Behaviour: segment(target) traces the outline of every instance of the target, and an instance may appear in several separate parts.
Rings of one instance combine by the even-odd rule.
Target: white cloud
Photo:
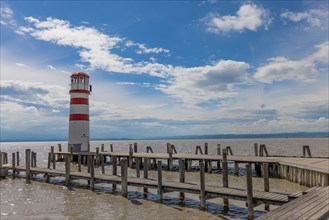
[[[125,58],[111,52],[111,50],[124,40],[122,38],[115,36],[109,36],[100,32],[94,28],[83,26],[71,26],[70,22],[49,17],[45,21],[41,21],[33,17],[26,17],[25,19],[32,26],[20,27],[16,32],[20,34],[28,34],[37,39],[54,43],[60,45],[73,47],[79,49],[79,53],[82,62],[86,62],[89,63],[91,68],[96,69],[102,69],[109,72],[141,74],[143,73],[158,77],[165,77],[172,68],[170,65],[163,65],[158,63],[140,62],[136,62],[130,58]],[[147,48],[142,44],[139,45],[141,52],[151,52],[158,53],[167,51],[166,49],[158,48]]]
[[[303,22],[303,21],[307,24],[304,28],[304,30],[309,30],[311,26],[312,27],[316,27],[324,29],[328,29],[328,20],[329,15],[328,10],[322,9],[310,9],[310,10],[302,12],[292,12],[288,10],[287,10],[281,14],[281,18],[286,22],[286,20],[289,20],[296,23],[299,22]]]
[[[1,18],[0,23],[3,25],[8,25],[14,27],[16,26],[16,22],[13,18],[14,13],[13,10],[6,6],[1,6],[0,8],[0,12]]]
[[[171,52],[167,49],[161,48],[147,48],[145,44],[137,43],[136,43],[132,41],[129,40],[125,42],[125,45],[128,47],[136,46],[139,49],[137,50],[136,51],[137,54],[141,54],[156,53],[156,54],[161,53],[167,53]]]
[[[294,80],[309,81],[313,80],[317,77],[319,72],[317,66],[318,63],[323,63],[325,64],[329,62],[329,53],[328,55],[329,47],[329,42],[326,42],[316,46],[317,51],[303,59],[294,61],[288,59],[284,57],[277,57],[268,59],[269,63],[263,66],[258,67],[254,75],[255,79],[261,82],[268,83],[272,83],[275,81]]]
[[[26,65],[22,63],[16,63],[14,64],[18,67],[24,67]]]
[[[217,14],[210,13],[207,17],[203,19],[208,27],[207,30],[210,32],[218,34],[224,33],[235,32],[243,32],[244,30],[255,31],[259,28],[263,26],[267,29],[272,20],[269,16],[269,12],[266,10],[254,4],[247,3],[242,5],[239,9],[234,16],[230,15],[221,16]]]
[[[229,60],[221,60],[213,65],[209,65],[201,67],[188,68],[182,67],[178,67],[174,68],[174,73],[168,85],[163,84],[158,86],[159,90],[176,98],[185,103],[192,104],[196,104],[209,101],[210,100],[217,100],[223,98],[231,97],[234,93],[233,86],[237,84],[248,82],[247,71],[249,65],[244,62],[240,62]]]
[[[57,69],[51,65],[47,65],[48,68],[52,70],[53,70]]]

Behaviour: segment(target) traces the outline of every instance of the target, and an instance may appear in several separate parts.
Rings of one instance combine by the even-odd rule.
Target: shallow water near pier
[[[120,196],[120,184],[114,192],[111,184],[97,184],[94,191],[88,190],[87,181],[79,180],[72,181],[72,187],[65,187],[63,178],[51,178],[49,183],[44,183],[42,175],[36,175],[30,184],[26,184],[24,179],[19,178],[15,179],[7,178],[0,181],[0,210],[1,214],[0,219],[247,219],[247,210],[244,201],[229,200],[229,207],[224,206],[221,198],[207,200],[207,211],[199,211],[199,195],[186,194],[184,202],[180,200],[178,192],[165,193],[163,203],[158,203],[156,189],[150,189],[146,198],[141,187],[128,187],[128,199]],[[155,152],[166,152],[166,142],[174,144],[178,152],[194,153],[197,145],[203,146],[206,141],[209,145],[209,154],[216,154],[216,145],[231,146],[235,155],[254,155],[253,143],[265,144],[270,155],[287,155],[302,156],[302,145],[310,145],[313,156],[328,156],[328,138],[316,138],[314,139],[235,139],[213,140],[192,140],[112,141],[92,141],[92,148],[100,147],[101,143],[105,145],[105,150],[109,150],[112,143],[115,151],[128,151],[130,143],[138,142],[138,152],[145,152],[145,146],[150,145]],[[12,142],[10,143],[1,143],[0,150],[7,153],[10,161],[12,152],[20,151],[20,163],[24,165],[24,151],[28,148],[38,153],[37,167],[47,167],[47,155],[52,145],[57,149],[57,144],[61,143],[64,150],[68,147],[66,142]],[[270,179],[270,192],[294,193],[306,188],[286,180],[276,179]],[[246,185],[245,176],[238,176],[229,175],[229,186],[245,189]],[[206,185],[221,185],[221,174],[216,172],[212,174],[206,173]],[[186,172],[186,182],[199,183],[199,172]],[[163,171],[163,179],[177,181],[179,176],[178,172]],[[263,190],[263,179],[255,177],[253,181],[253,190]],[[255,207],[255,217],[264,214],[264,205]],[[149,178],[157,178],[157,171],[149,171]],[[135,176],[135,170],[129,169],[129,176]],[[64,163],[57,163],[57,167],[63,169]],[[111,173],[111,167],[107,166],[106,173]],[[241,164],[241,174],[244,174],[243,164]],[[71,169],[77,169],[77,165],[73,165]],[[95,172],[101,172],[99,166]],[[269,208],[274,209],[275,205]]]

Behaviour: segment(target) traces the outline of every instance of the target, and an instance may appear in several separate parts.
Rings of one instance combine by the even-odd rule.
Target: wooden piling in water
[[[248,219],[252,219],[254,218],[253,203],[253,194],[252,177],[252,171],[251,164],[246,164],[246,174],[247,192],[247,199],[248,215]]]
[[[149,164],[148,158],[145,157],[144,159],[143,170],[143,178],[146,179],[148,178],[148,162]],[[146,187],[143,188],[144,197],[146,197],[148,192],[148,188]]]
[[[81,172],[81,168],[82,156],[81,154],[78,154],[78,172]]]
[[[223,187],[227,188],[228,186],[228,170],[227,153],[227,149],[223,149],[222,152],[222,159],[223,157],[222,164],[222,177]],[[225,206],[229,205],[228,199],[224,198],[223,201]]]
[[[102,174],[105,174],[105,156],[104,155],[100,155],[100,158],[101,162],[100,160],[101,166]]]
[[[268,167],[269,167],[268,163],[263,163],[263,172],[264,186],[264,190],[265,192],[269,192],[269,172]],[[267,203],[265,203],[265,210],[268,211],[269,211],[269,204]]]
[[[128,163],[127,159],[123,159],[122,161],[121,159],[121,186],[122,190],[121,192],[122,196],[127,197],[128,193],[128,187],[127,183],[128,173]]]
[[[158,176],[158,191],[157,189],[158,197],[158,201],[161,202],[163,201],[163,193],[162,178],[162,162],[161,160],[157,162]]]
[[[16,157],[15,153],[12,153],[12,170],[13,174],[12,172],[12,178],[15,179],[16,175],[16,166],[15,155]]]
[[[136,143],[134,143],[134,152],[137,153],[138,151],[138,144]]]
[[[68,186],[70,185],[70,164],[71,160],[70,156],[65,156],[65,185]]]
[[[101,152],[105,152],[104,145],[105,144],[101,144]]]
[[[53,169],[56,169],[56,162],[55,157],[56,155],[54,153],[54,146],[51,146],[51,161],[53,164]]]
[[[31,160],[31,151],[30,149],[26,149],[25,151],[26,161],[26,183],[29,184],[31,183],[31,174],[30,169],[31,163],[30,158]]]
[[[135,158],[136,162],[136,177],[138,177],[139,179],[140,175],[140,166],[141,162],[140,164],[141,158],[137,157],[139,158]]]
[[[239,176],[239,165],[238,161],[235,161],[234,164],[234,175]]]
[[[16,153],[16,165],[19,166],[20,164],[20,158],[18,150]]]
[[[183,159],[179,159],[179,182],[184,183],[185,181],[185,160]],[[185,198],[185,194],[184,192],[180,192],[179,194],[179,198],[180,200],[184,200]]]
[[[90,183],[90,187],[93,191],[94,189],[95,180],[95,176],[94,161],[94,156],[89,156],[90,160],[90,176],[91,174]]]
[[[169,148],[169,152],[168,167],[171,172],[173,169],[173,149],[171,144]]]
[[[217,155],[221,155],[221,145],[219,144],[217,144]],[[217,167],[219,171],[221,168],[220,164],[220,160],[217,161]]]
[[[129,167],[132,168],[133,164],[133,149],[132,144],[130,144],[129,149]]]
[[[117,175],[117,157],[116,156],[112,156],[112,175]],[[112,189],[115,190],[116,188],[116,184],[112,184]]]
[[[205,187],[205,171],[204,162],[202,161],[200,161],[200,208],[201,210],[205,210],[206,206],[206,202]]]

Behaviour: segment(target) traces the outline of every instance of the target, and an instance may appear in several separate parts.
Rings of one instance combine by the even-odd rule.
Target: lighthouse
[[[92,88],[89,84],[89,75],[83,72],[75,72],[70,77],[71,81],[70,92],[69,90],[70,96],[70,113],[69,118],[68,151],[72,146],[73,152],[83,152],[90,151],[90,138],[89,115],[89,96]]]

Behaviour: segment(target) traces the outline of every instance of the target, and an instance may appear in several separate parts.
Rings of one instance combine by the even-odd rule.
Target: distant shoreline
[[[171,136],[145,137],[141,138],[115,138],[111,137],[105,138],[95,138],[90,141],[101,141],[110,140],[114,141],[145,140],[172,140],[195,139],[255,139],[278,138],[329,138],[329,132],[296,132],[294,133],[282,133],[260,134],[226,134],[204,135],[193,135]],[[49,140],[45,139],[15,139],[17,140],[11,139],[6,139],[0,140],[0,144],[2,142],[38,142],[61,141],[67,141],[67,139],[58,138],[58,139]]]

